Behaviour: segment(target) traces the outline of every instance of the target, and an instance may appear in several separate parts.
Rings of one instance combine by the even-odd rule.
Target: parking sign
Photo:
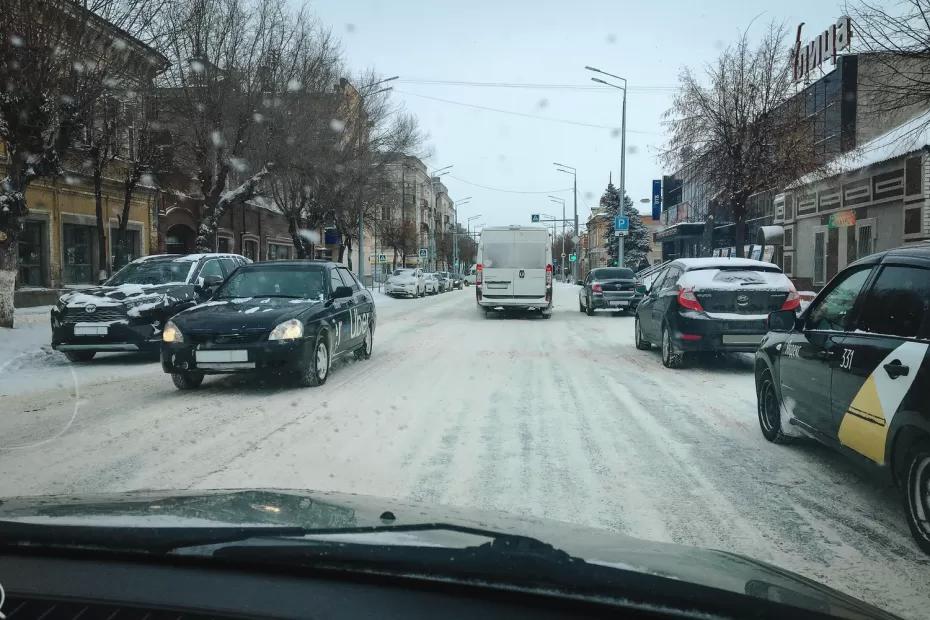
[[[615,234],[618,236],[624,236],[628,234],[629,230],[629,218],[625,216],[619,215],[615,217],[614,224]]]

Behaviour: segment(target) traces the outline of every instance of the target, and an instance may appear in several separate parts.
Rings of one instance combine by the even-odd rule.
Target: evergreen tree
[[[624,199],[623,213],[630,221],[629,232],[624,241],[624,266],[636,271],[645,265],[651,246],[651,234],[628,195]],[[614,226],[614,219],[620,212],[620,192],[610,181],[599,203],[608,219],[607,226],[607,233],[604,244],[612,266],[617,264],[618,244]]]

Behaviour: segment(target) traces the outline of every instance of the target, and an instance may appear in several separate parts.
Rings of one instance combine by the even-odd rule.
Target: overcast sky
[[[664,142],[662,114],[669,106],[681,67],[701,68],[712,60],[750,24],[756,33],[773,19],[791,26],[806,22],[801,40],[806,41],[842,15],[841,2],[801,0],[712,2],[607,0],[603,1],[486,0],[413,2],[408,0],[318,0],[311,5],[320,19],[342,39],[347,61],[354,71],[372,67],[385,77],[399,75],[392,95],[420,120],[432,154],[425,162],[432,170],[454,163],[451,174],[443,177],[453,199],[473,198],[459,210],[459,220],[481,213],[476,223],[499,225],[529,222],[532,212],[561,216],[561,207],[546,196],[552,192],[567,199],[566,216],[571,217],[571,175],[557,173],[551,162],[561,162],[578,168],[578,217],[582,223],[603,192],[610,173],[619,186],[621,91],[595,85],[585,64],[628,78],[626,192],[635,201],[651,195],[651,180],[663,174],[655,149]],[[547,85],[517,88],[435,82],[456,82]],[[469,106],[480,106],[514,113],[509,114]]]

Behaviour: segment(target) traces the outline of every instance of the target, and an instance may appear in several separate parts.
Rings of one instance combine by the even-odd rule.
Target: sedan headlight
[[[274,328],[269,336],[269,340],[289,340],[302,338],[304,330],[302,322],[296,319],[291,319],[281,323]]]
[[[162,341],[168,343],[183,343],[184,341],[183,334],[173,322],[169,320],[166,324],[162,333]]]

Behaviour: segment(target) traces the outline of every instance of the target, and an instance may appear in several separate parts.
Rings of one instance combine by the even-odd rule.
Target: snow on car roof
[[[682,265],[688,270],[713,268],[730,267],[763,268],[770,269],[775,268],[780,270],[775,264],[768,262],[750,259],[740,258],[712,257],[706,257],[704,258],[688,258],[676,259],[675,263]]]

